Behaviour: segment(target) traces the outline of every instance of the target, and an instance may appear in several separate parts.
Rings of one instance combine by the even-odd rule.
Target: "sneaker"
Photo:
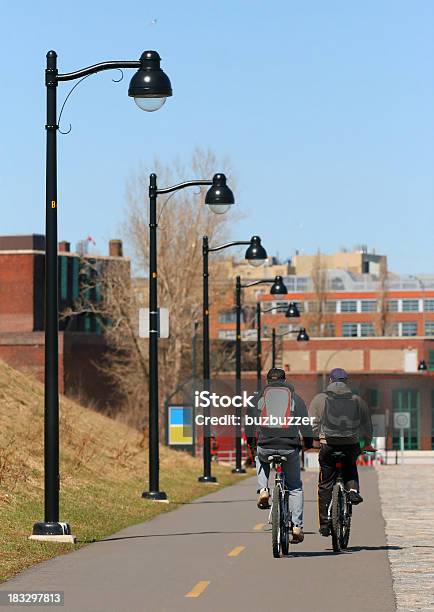
[[[322,536],[327,537],[329,537],[331,532],[330,531],[330,527],[327,525],[320,527],[319,532]]]
[[[354,506],[363,502],[363,499],[359,492],[353,489],[351,489],[348,493],[348,497],[350,501]]]
[[[294,526],[292,532],[292,538],[291,542],[295,544],[300,543],[304,540],[304,537],[303,528],[298,526]]]
[[[270,493],[269,495],[269,490],[268,488],[264,488],[259,491],[259,497],[257,503],[258,508],[263,509],[268,509],[270,508],[269,501]]]

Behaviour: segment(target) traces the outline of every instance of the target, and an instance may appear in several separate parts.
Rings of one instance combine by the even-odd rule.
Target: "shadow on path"
[[[149,538],[172,537],[183,536],[206,535],[236,534],[246,534],[250,535],[267,534],[271,531],[271,528],[257,531],[212,531],[190,532],[167,533],[147,534],[143,534],[128,536],[110,537],[98,540],[99,539],[87,540],[78,540],[77,543],[99,543],[123,540],[136,539]],[[305,535],[315,535],[315,532],[305,531]]]
[[[315,551],[291,552],[288,558],[293,557],[315,557],[335,555],[340,555],[338,554],[346,555],[364,550],[370,551],[391,550],[401,550],[402,548],[398,546],[354,546],[342,551],[339,553],[335,552],[332,550],[328,549],[324,551]]]

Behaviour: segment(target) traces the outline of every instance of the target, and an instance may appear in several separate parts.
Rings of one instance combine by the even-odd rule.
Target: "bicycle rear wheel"
[[[343,521],[342,533],[341,542],[341,548],[345,550],[348,546],[350,535],[351,522],[352,510],[352,505],[347,499],[345,495],[343,502],[345,513]]]
[[[279,487],[274,487],[273,495],[271,516],[272,522],[272,549],[274,558],[279,558],[281,551],[280,529],[281,525],[281,496]]]
[[[341,501],[342,493],[339,484],[335,483],[332,494],[331,521],[331,527],[332,543],[334,552],[341,552],[342,533],[341,512]]]
[[[280,495],[281,508],[280,515],[280,531],[281,549],[282,555],[289,555],[290,537],[290,528],[289,505],[289,495],[286,490],[284,493]]]

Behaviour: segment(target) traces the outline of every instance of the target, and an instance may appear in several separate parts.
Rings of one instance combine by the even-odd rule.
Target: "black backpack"
[[[361,420],[360,409],[359,403],[354,396],[350,397],[347,395],[340,396],[326,392],[325,406],[321,426],[325,438],[340,438],[344,439],[359,436]]]

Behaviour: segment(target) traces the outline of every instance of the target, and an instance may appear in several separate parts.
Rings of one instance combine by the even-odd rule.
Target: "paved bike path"
[[[254,612],[269,609],[289,609],[294,612],[336,612],[350,609],[354,612],[375,611],[388,612],[395,611],[395,606],[375,470],[365,469],[361,471],[362,491],[366,501],[355,509],[349,551],[336,556],[331,550],[331,540],[317,535],[316,472],[305,472],[305,542],[291,548],[292,554],[287,558],[273,559],[271,549],[271,534],[260,526],[267,521],[268,512],[256,509],[256,479],[245,480],[147,522],[126,529],[104,540],[72,553],[40,564],[1,586],[0,590],[60,590],[65,592],[65,611],[107,612],[118,611],[172,612],[185,611]],[[50,606],[38,610],[54,610]]]

